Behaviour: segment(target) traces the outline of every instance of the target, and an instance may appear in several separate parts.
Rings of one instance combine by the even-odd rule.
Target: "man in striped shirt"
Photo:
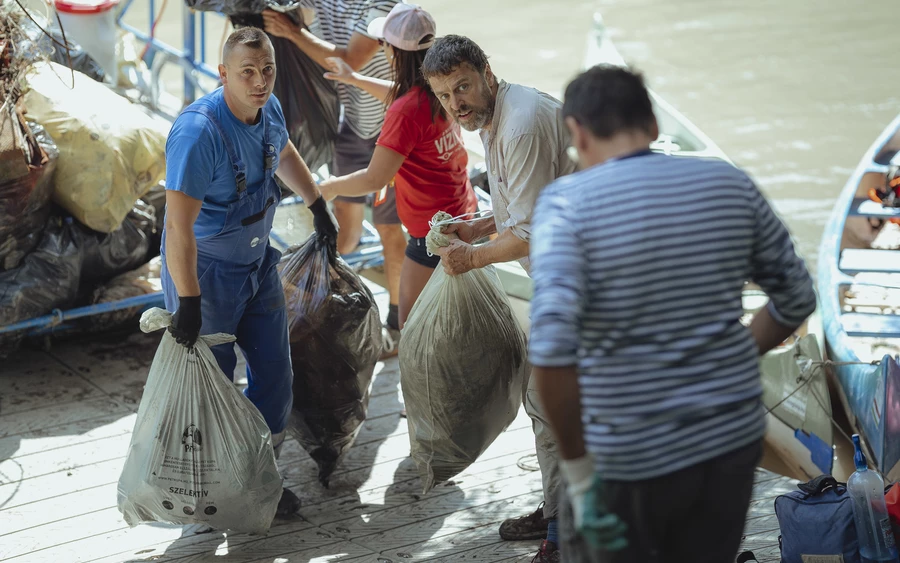
[[[267,33],[290,40],[304,53],[324,68],[330,68],[328,57],[341,58],[356,71],[374,78],[392,80],[391,66],[379,44],[379,40],[368,34],[368,24],[376,18],[386,16],[399,0],[300,0],[301,7],[315,11],[315,20],[310,23],[309,30],[296,26],[290,18],[270,9],[263,13]],[[368,167],[384,120],[385,107],[383,102],[354,86],[337,83],[338,93],[343,109],[343,118],[335,144],[335,156],[330,172],[339,177]],[[385,348],[383,357],[396,355],[400,336],[398,312],[400,274],[407,243],[397,214],[393,187],[387,187],[374,199],[373,220],[383,245],[390,306],[384,338]],[[358,245],[361,236],[366,196],[358,197],[339,197],[334,202],[334,213],[340,227],[337,244],[339,253],[348,254]]]
[[[558,439],[561,472],[567,485],[560,535],[566,563],[679,561],[731,563],[738,551],[765,428],[757,357],[781,343],[816,309],[811,278],[786,229],[748,175],[724,161],[665,156],[648,150],[659,134],[651,103],[641,76],[619,67],[597,66],[577,77],[566,89],[563,113],[584,170],[555,181],[541,193],[534,216],[531,251],[534,286],[530,355],[544,408]],[[771,299],[748,328],[741,324],[743,284],[752,279]]]

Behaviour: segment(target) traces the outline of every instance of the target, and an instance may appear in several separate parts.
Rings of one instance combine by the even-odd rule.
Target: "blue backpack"
[[[862,563],[855,526],[852,505],[844,483],[839,483],[830,475],[822,475],[806,483],[798,484],[799,490],[776,497],[775,510],[781,533],[779,540],[781,551],[781,563],[805,563],[809,561],[841,561],[845,563]],[[831,556],[835,559],[803,557],[811,555]]]

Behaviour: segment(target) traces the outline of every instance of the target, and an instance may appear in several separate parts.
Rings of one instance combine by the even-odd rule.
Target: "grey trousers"
[[[543,510],[544,518],[550,519],[557,518],[559,494],[564,490],[560,487],[561,479],[559,472],[558,457],[556,439],[548,422],[544,415],[536,386],[536,378],[529,376],[522,401],[526,412],[531,419],[535,440],[538,463],[541,471],[545,506]]]
[[[592,549],[574,529],[568,495],[560,489],[560,545],[562,560],[568,563],[733,563],[739,550],[753,486],[755,468],[762,455],[762,441],[757,441],[713,459],[658,478],[634,482],[612,481],[606,483],[606,495],[610,510],[624,520],[628,528],[626,534],[629,544],[623,551],[609,552]]]

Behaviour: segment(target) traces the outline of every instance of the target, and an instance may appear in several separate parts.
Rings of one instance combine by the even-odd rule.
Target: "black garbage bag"
[[[337,135],[340,112],[340,104],[335,82],[324,78],[324,69],[307,56],[289,40],[271,36],[279,68],[290,70],[280,73],[274,88],[276,97],[281,101],[290,138],[311,171],[315,171],[324,165],[331,165],[334,154],[334,143]]]
[[[129,271],[145,263],[149,252],[150,238],[139,226],[142,217],[133,210],[119,228],[111,233],[103,233],[94,231],[72,219],[68,223],[73,233],[73,237],[80,249],[82,260],[82,270],[78,294],[80,296],[92,293],[95,287],[122,273]]]
[[[155,227],[155,218],[152,207],[139,201],[120,228],[111,233],[102,233],[91,230],[55,207],[43,231],[41,241],[37,248],[25,256],[18,267],[0,273],[0,327],[47,315],[55,309],[64,309],[94,303],[94,293],[98,287],[118,275],[138,267],[148,261],[150,234]],[[0,357],[14,349],[25,336],[25,330],[8,334],[0,334]],[[103,327],[98,322],[87,326],[95,330]]]
[[[126,217],[126,221],[131,223],[144,235],[147,240],[147,252],[142,264],[159,255],[162,226],[157,216],[157,212],[154,205],[142,198],[134,202],[132,211]]]
[[[155,225],[150,237],[150,254],[148,259],[159,255],[160,251],[162,234],[164,228],[165,218],[165,200],[166,196],[164,183],[160,183],[150,189],[148,193],[141,197],[140,202],[148,205],[153,211],[155,215]]]
[[[32,54],[29,59],[33,61],[37,60],[40,55],[48,56],[50,61],[71,68],[84,74],[96,81],[103,82],[106,77],[106,73],[100,64],[78,44],[67,37],[65,41],[55,18],[48,21],[38,14],[32,14],[36,21],[48,34],[44,33],[32,20],[26,17],[22,17],[20,22],[30,44],[20,46],[20,52]],[[68,46],[67,50],[64,46]]]
[[[325,69],[305,54],[290,40],[269,35],[272,42],[278,67],[278,75],[273,92],[281,103],[290,139],[311,171],[316,171],[324,164],[331,164],[334,152],[334,141],[337,135],[340,113],[340,103],[336,83],[323,77]],[[231,19],[236,27],[249,26],[264,28],[262,16],[257,13],[240,13],[231,15]],[[296,10],[285,13],[298,25],[304,25],[300,11]]]
[[[314,234],[304,245],[290,249],[279,265],[288,313],[293,374],[293,409],[290,427],[300,443],[317,463],[319,480],[326,487],[341,455],[349,449],[365,421],[373,372],[382,348],[381,324],[378,309],[372,294],[356,273],[340,258],[329,259],[327,248],[317,249]]]
[[[300,0],[185,0],[185,5],[190,8],[197,11],[209,11],[218,12],[230,16],[238,14],[259,14],[267,8],[274,8],[280,11],[285,11],[298,9],[302,6]],[[262,24],[256,27],[262,28]]]
[[[161,291],[161,257],[155,257],[150,261],[136,269],[119,275],[94,289],[89,304],[93,305],[114,302],[155,293]],[[116,310],[81,318],[80,326],[86,331],[95,332],[131,327],[136,328],[144,306],[138,306],[129,308]]]
[[[90,296],[97,286],[120,274],[131,270],[145,263],[149,248],[149,238],[134,220],[127,220],[113,233],[102,233],[91,230],[70,217],[57,212],[47,223],[40,245],[24,258],[20,267],[0,273],[0,326],[47,314],[55,308],[73,306],[78,303],[78,298]]]
[[[16,268],[27,253],[34,249],[41,239],[44,227],[50,215],[50,200],[53,188],[52,180],[59,154],[57,147],[43,127],[33,122],[29,122],[30,136],[26,130],[26,137],[32,157],[28,167],[29,172],[18,178],[0,181],[0,271]]]
[[[47,224],[40,243],[36,249],[26,256],[19,267],[0,273],[0,327],[48,314],[55,308],[63,308],[73,303],[77,297],[79,281],[82,269],[82,253],[70,224],[60,217],[52,217]]]

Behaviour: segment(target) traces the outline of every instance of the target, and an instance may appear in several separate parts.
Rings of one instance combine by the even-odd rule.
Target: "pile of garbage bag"
[[[76,71],[72,72],[54,63],[40,63],[33,66],[27,77],[27,89],[23,97],[28,117],[43,125],[59,147],[60,153],[53,189],[53,199],[82,223],[94,230],[107,233],[117,229],[132,208],[133,203],[164,178],[166,134],[144,113],[134,108],[130,102],[103,85]],[[70,89],[64,81],[74,73],[75,87]]]
[[[6,11],[0,11],[0,33],[12,38],[13,50],[0,55],[0,93],[5,93],[5,102],[0,107],[0,329],[66,309],[108,302],[159,291],[159,269],[150,262],[159,255],[165,191],[159,184],[165,173],[165,132],[151,117],[96,79],[104,78],[91,70],[90,61],[63,52],[66,62],[90,73],[86,75],[45,60],[56,55],[50,38],[40,33],[32,23],[18,22]],[[141,308],[132,308],[77,320],[80,329],[101,330],[135,322]],[[0,357],[15,349],[28,331],[0,331]]]
[[[21,160],[22,166],[4,166],[0,172],[0,272],[16,268],[25,256],[35,248],[40,240],[40,234],[49,217],[52,180],[59,154],[55,143],[40,125],[30,121],[23,130],[27,148],[26,159]],[[12,127],[12,117],[7,121]]]
[[[66,308],[90,302],[97,288],[114,277],[139,267],[146,262],[151,251],[149,243],[155,223],[146,222],[147,207],[138,207],[113,233],[101,233],[87,228],[59,209],[54,213],[43,228],[41,241],[35,250],[26,255],[19,266],[0,273],[0,326],[42,316],[58,308]],[[94,319],[92,327],[99,328],[101,319]]]
[[[288,250],[279,265],[288,313],[293,379],[293,410],[290,425],[293,434],[317,464],[319,480],[325,487],[341,456],[350,448],[365,421],[371,383],[382,346],[381,322],[374,296],[358,275],[340,258],[330,254],[326,248],[319,248],[313,234],[303,245]]]

